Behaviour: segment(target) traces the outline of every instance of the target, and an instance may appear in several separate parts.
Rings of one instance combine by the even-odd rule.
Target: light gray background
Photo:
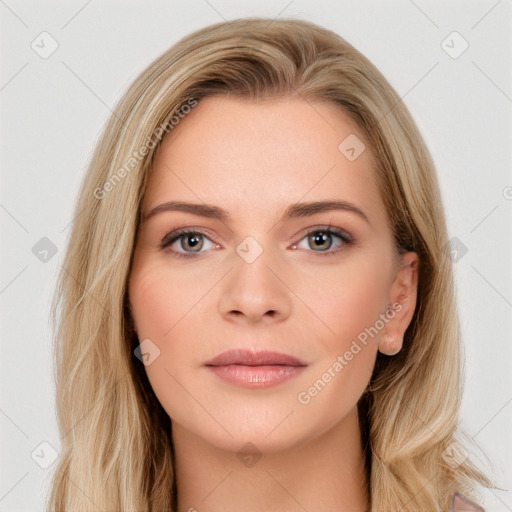
[[[467,247],[467,253],[456,263],[459,303],[467,356],[466,387],[462,409],[462,425],[494,462],[496,482],[509,490],[512,486],[512,387],[511,383],[512,281],[511,277],[512,159],[511,1],[343,1],[263,0],[247,2],[217,0],[113,2],[100,0],[55,2],[0,0],[1,68],[0,82],[1,176],[0,214],[1,250],[0,298],[1,312],[1,379],[0,422],[1,446],[0,511],[42,510],[53,466],[43,470],[35,461],[46,461],[52,454],[45,441],[59,451],[50,352],[49,304],[67,238],[78,187],[97,137],[119,96],[144,67],[185,34],[214,22],[252,15],[302,18],[335,30],[365,54],[382,71],[410,109],[436,162],[451,235]],[[485,491],[486,511],[512,511],[512,498],[508,492]],[[46,30],[60,45],[53,54],[44,60],[30,46]],[[31,250],[42,237],[48,237],[57,248],[57,254],[42,263]],[[455,59],[443,49],[442,42],[457,54],[464,41],[446,37],[457,30],[470,47]]]

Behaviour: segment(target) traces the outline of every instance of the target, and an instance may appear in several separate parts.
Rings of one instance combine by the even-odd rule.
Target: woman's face
[[[370,163],[370,156],[355,125],[333,105],[287,98],[262,103],[217,96],[204,98],[164,139],[158,153],[142,208],[143,220],[135,249],[129,285],[130,302],[150,384],[174,425],[218,447],[236,452],[249,441],[263,453],[292,447],[312,439],[344,421],[354,410],[370,379],[378,348],[399,343],[413,312],[415,295],[405,262],[414,252],[399,258],[394,249],[391,231]]]

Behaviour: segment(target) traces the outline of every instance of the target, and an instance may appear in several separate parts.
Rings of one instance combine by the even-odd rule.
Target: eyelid
[[[346,238],[345,243],[353,242],[354,238],[347,230],[334,226],[331,224],[326,224],[322,225],[318,225],[302,230],[297,237],[297,241],[293,245],[301,241],[305,237],[312,233],[319,232],[328,232],[339,236],[343,239]]]
[[[181,236],[188,234],[199,234],[205,237],[213,243],[219,245],[211,235],[209,229],[192,226],[187,226],[179,228],[173,229],[164,236],[158,245],[159,249],[170,252],[176,257],[191,258],[195,258],[208,251],[192,252],[181,252],[170,249],[171,245],[180,239]],[[340,238],[342,245],[348,245],[354,243],[354,238],[349,232],[341,228],[336,227],[330,223],[327,225],[316,225],[302,230],[296,238],[296,242],[292,243],[291,247],[294,247],[305,238],[311,234],[321,232],[332,234]],[[315,253],[319,255],[326,255],[333,254],[341,250],[339,248],[333,251],[306,251]]]
[[[169,249],[170,246],[178,240],[180,239],[180,237],[186,234],[198,234],[202,235],[210,240],[213,244],[217,244],[213,238],[209,230],[205,228],[201,228],[193,226],[186,226],[184,227],[178,228],[170,230],[162,239],[158,245],[161,250],[169,250],[169,251],[182,256],[188,254],[192,255],[195,254],[202,254],[200,253],[183,253]]]

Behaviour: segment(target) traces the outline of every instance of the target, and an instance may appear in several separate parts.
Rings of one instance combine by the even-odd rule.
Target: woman
[[[62,448],[50,498],[50,510],[153,510],[257,510],[388,511],[481,510],[471,497],[478,485],[493,485],[471,461],[457,428],[461,391],[461,356],[451,263],[446,256],[447,232],[433,163],[409,112],[380,72],[361,54],[336,34],[306,22],[293,20],[242,19],[210,26],[186,37],[162,55],[138,77],[118,105],[99,142],[83,183],[54,308],[61,307],[56,343],[57,399]]]

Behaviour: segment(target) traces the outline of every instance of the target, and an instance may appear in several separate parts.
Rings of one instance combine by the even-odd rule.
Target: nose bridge
[[[273,317],[282,319],[288,315],[290,310],[290,294],[285,284],[285,280],[279,277],[280,267],[279,258],[272,247],[265,247],[252,236],[247,236],[236,248],[236,253],[232,256],[233,267],[224,281],[219,307],[221,315],[243,316],[252,321],[256,321],[267,314]]]

